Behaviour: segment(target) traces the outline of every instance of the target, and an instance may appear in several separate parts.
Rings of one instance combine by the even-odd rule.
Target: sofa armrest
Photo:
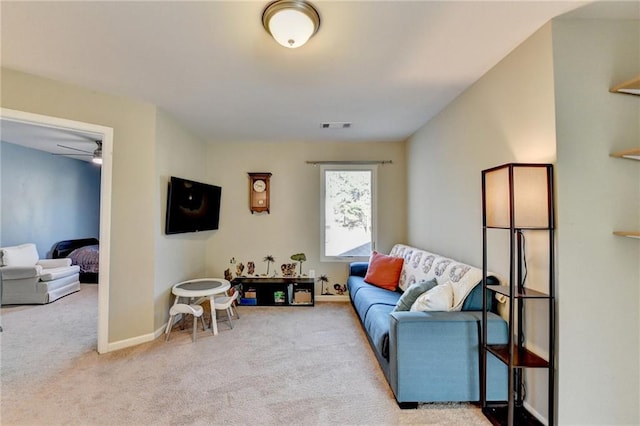
[[[411,312],[402,311],[390,313],[389,352],[389,381],[398,402],[425,401],[477,401],[479,397],[479,366],[480,326],[479,319],[475,312]],[[507,329],[505,321],[497,315],[490,313],[488,323],[489,343],[505,343],[507,339]],[[492,362],[490,369],[502,368]],[[491,394],[492,400],[499,400]],[[498,374],[504,374],[503,368]]]
[[[455,335],[460,332],[455,329],[462,329],[466,323],[470,323],[474,325],[476,335],[477,333],[477,324],[478,320],[476,316],[464,311],[441,312],[439,311],[425,312],[395,311],[390,313],[390,333],[394,333],[397,340],[402,343],[402,339],[407,335],[413,341],[419,341],[415,344],[433,345],[434,339],[445,338],[455,340],[459,338]],[[453,334],[445,334],[441,327],[450,327]]]
[[[72,261],[68,258],[60,258],[56,259],[41,259],[36,263],[41,266],[45,269],[57,268],[62,267],[66,267],[71,266]]]
[[[445,339],[453,341],[463,336],[474,338],[471,340],[479,340],[481,317],[482,313],[474,311],[427,312],[395,311],[390,313],[390,338],[394,338],[398,344],[402,344],[404,338],[408,337],[407,343],[411,342],[412,345],[421,345],[432,346],[435,339]],[[507,343],[507,325],[504,319],[493,313],[488,313],[488,334],[487,339],[489,344],[502,344]],[[473,324],[473,335],[469,337],[466,333],[466,323]],[[452,328],[447,332],[443,331],[445,327]]]
[[[351,264],[350,262],[349,275],[352,276],[356,276],[365,277],[367,272],[369,263],[367,262],[352,262]]]
[[[38,265],[33,266],[8,266],[0,268],[0,272],[3,280],[8,280],[30,278],[39,277],[42,272],[42,266]]]

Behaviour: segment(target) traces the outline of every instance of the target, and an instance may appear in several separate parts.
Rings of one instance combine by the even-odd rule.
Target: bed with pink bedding
[[[78,265],[80,268],[80,283],[98,283],[99,273],[99,241],[93,237],[84,239],[66,240],[58,242],[54,247],[52,254],[52,258],[70,258],[73,265]]]

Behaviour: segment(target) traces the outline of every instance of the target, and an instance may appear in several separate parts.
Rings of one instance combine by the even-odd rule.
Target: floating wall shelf
[[[624,158],[634,160],[640,160],[640,148],[633,148],[627,150],[619,151],[611,153],[611,157],[618,158]],[[618,236],[622,236],[631,238],[640,239],[640,231],[614,231],[613,234]]]
[[[634,148],[626,150],[614,152],[610,154],[612,156],[610,157],[619,158],[623,158],[635,160],[640,160],[640,148]]]
[[[615,93],[628,94],[638,96],[640,96],[640,76],[638,76],[633,79],[615,86],[610,89],[610,92]],[[622,158],[640,161],[640,147],[614,152],[609,155],[615,158]],[[640,239],[640,231],[613,231],[614,235],[638,239]]]
[[[638,77],[615,86],[610,89],[611,92],[617,93],[621,93],[633,95],[640,96],[640,75]]]
[[[636,231],[614,231],[614,235],[627,237],[632,238],[640,239],[640,232]]]

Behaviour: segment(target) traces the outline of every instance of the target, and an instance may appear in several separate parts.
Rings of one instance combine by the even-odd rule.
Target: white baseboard
[[[163,335],[166,328],[166,323],[152,333],[114,342],[108,343],[107,352],[110,352],[134,346],[144,343],[152,341]],[[334,295],[330,296],[326,295],[319,295],[314,297],[316,302],[349,302],[349,295]]]
[[[544,425],[546,426],[549,424],[547,419],[534,409],[533,408],[529,403],[525,401],[524,400],[523,405],[531,415],[532,415],[537,419]]]
[[[316,295],[315,298],[315,302],[349,302],[349,299],[350,300],[348,295]]]
[[[156,332],[118,341],[108,343],[107,352],[110,352],[134,346],[155,340],[157,332]]]
[[[167,324],[166,322],[162,327],[158,328],[154,333],[154,339],[156,339],[165,333],[165,332]]]

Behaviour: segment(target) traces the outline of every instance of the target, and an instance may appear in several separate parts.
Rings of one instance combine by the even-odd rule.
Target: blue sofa
[[[347,283],[351,302],[360,320],[372,348],[399,405],[404,408],[415,407],[417,403],[453,401],[480,401],[480,345],[482,309],[482,270],[406,245],[396,244],[389,255],[405,258],[398,288],[395,292],[371,285],[364,281],[368,266],[367,262],[356,262],[351,264]],[[427,312],[393,311],[403,291],[413,283],[434,278],[441,284],[457,278],[458,289],[455,302],[461,310],[445,312]],[[507,401],[507,366],[489,354],[487,364],[487,399],[491,401]],[[488,312],[488,343],[506,343],[508,330],[506,322],[495,313],[497,302],[491,294],[486,300],[495,312]]]

